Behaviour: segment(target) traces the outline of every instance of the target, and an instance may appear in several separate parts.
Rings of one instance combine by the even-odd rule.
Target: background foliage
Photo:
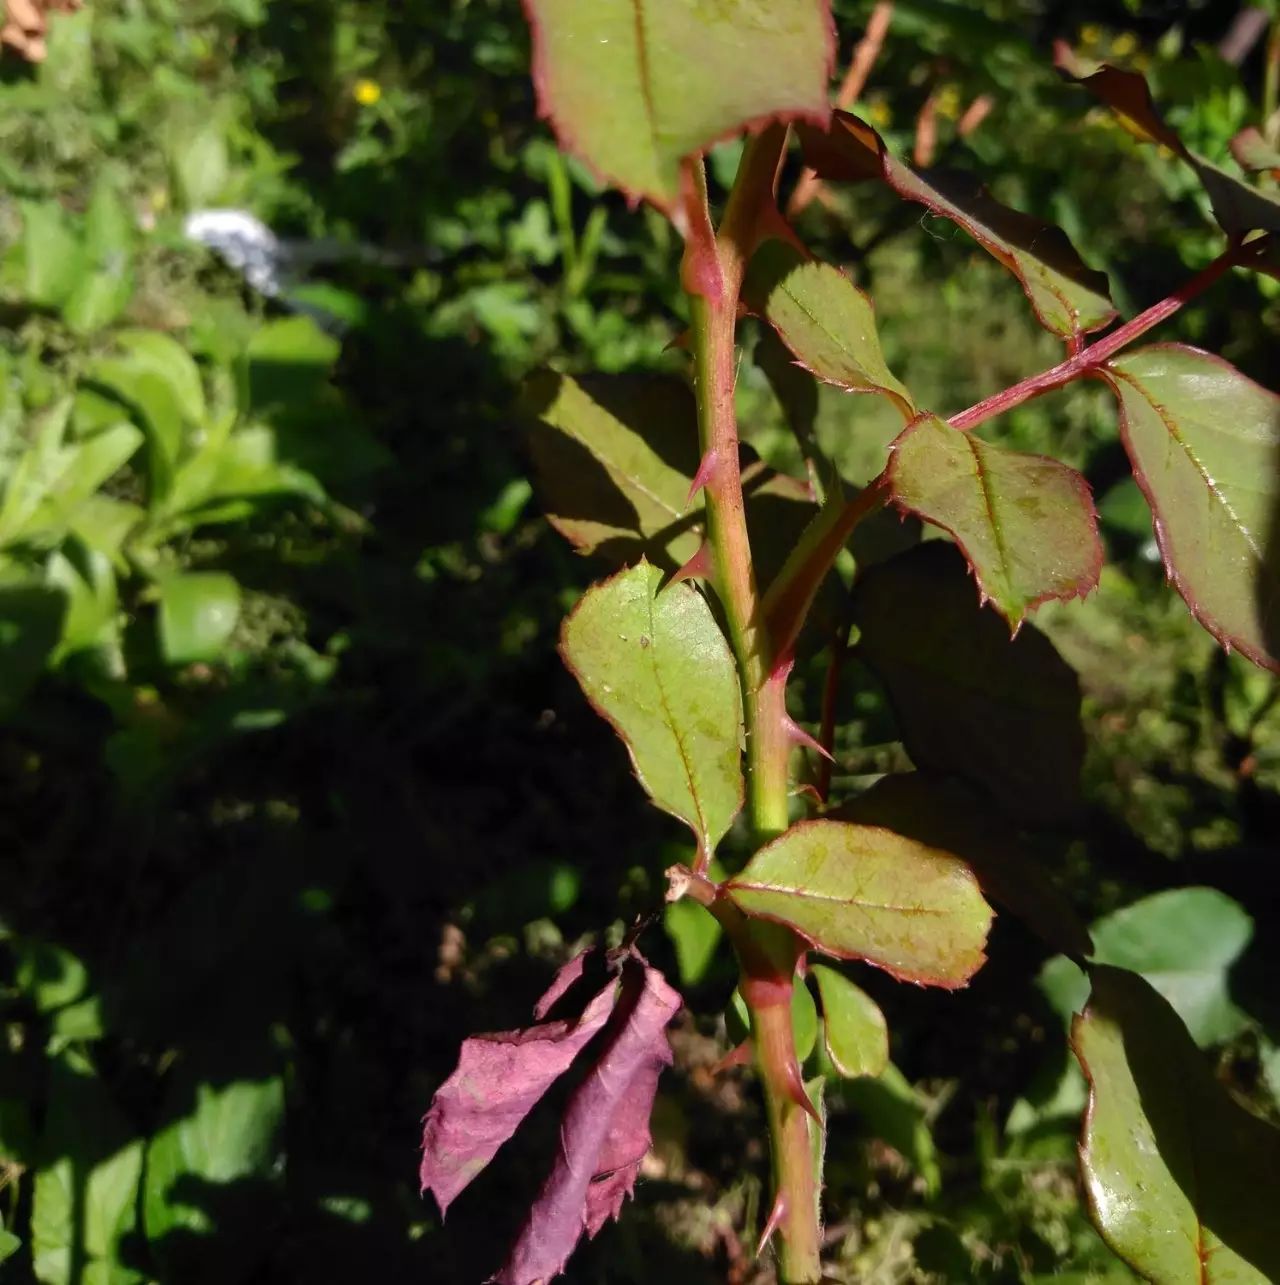
[[[501,1],[103,0],[52,21],[46,62],[0,64],[0,891],[0,1251],[12,1280],[339,1280],[375,1267],[381,1278],[472,1282],[491,1270],[533,1187],[553,1110],[451,1212],[447,1233],[416,1191],[418,1120],[465,1032],[519,1026],[554,969],[591,930],[658,904],[664,866],[685,857],[682,827],[638,801],[620,750],[586,707],[553,651],[558,619],[602,567],[569,554],[533,505],[516,392],[532,368],[681,370],[675,241],[664,220],[601,192],[535,122],[520,9]],[[1099,500],[1110,563],[1096,595],[1038,616],[1082,680],[1088,726],[1087,815],[1041,853],[1095,929],[1102,958],[1144,972],[1171,998],[1230,1090],[1264,1119],[1278,1120],[1275,899],[1267,895],[1280,810],[1280,721],[1274,678],[1218,651],[1167,588],[1101,392],[1085,388],[1024,406],[982,434],[1083,468]],[[1001,918],[990,963],[958,998],[876,986],[894,1034],[889,1071],[834,1093],[827,1204],[833,1251],[851,1280],[1127,1280],[1080,1212],[1072,1158],[1082,1083],[1067,1061],[1062,1022],[1080,992],[1074,967]],[[1052,37],[1144,68],[1188,144],[1212,157],[1262,112],[1262,44],[1236,67],[1216,53],[1236,5],[901,1],[862,106],[893,147],[910,152],[921,106],[933,96],[940,159],[981,168],[1000,198],[1064,226],[1131,313],[1216,252],[1194,179],[1090,109],[1049,67]],[[656,1149],[630,1215],[578,1255],[574,1280],[750,1280],[764,1164],[755,1094],[740,1072],[717,1076],[732,975],[707,968],[707,923],[682,904],[650,947],[689,995],[655,1121]],[[805,210],[805,235],[873,294],[887,362],[926,404],[954,411],[1056,359],[1012,281],[953,227],[862,188]],[[1163,335],[1209,346],[1266,383],[1278,316],[1271,285],[1242,275],[1181,315]],[[242,205],[303,251],[278,297],[266,298],[182,234],[192,209]],[[837,769],[852,787],[905,760],[882,695],[854,665],[845,674]],[[896,425],[892,410],[823,389],[813,430],[851,478],[870,478]],[[739,374],[754,448],[779,468],[800,464],[767,379],[768,345]],[[842,61],[866,22],[867,5],[837,4]],[[962,140],[955,123],[977,95],[991,96],[991,115]],[[816,720],[823,672],[815,657],[802,691]],[[711,166],[722,183],[736,159],[728,147]]]

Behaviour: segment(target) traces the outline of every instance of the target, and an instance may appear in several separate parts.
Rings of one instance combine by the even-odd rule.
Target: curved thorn
[[[748,1038],[743,1041],[711,1067],[711,1074],[714,1076],[736,1067],[750,1064],[754,1056],[752,1041]]]
[[[815,738],[787,716],[783,721],[784,729],[789,739],[794,743],[810,749],[834,764],[834,758],[830,751]]]
[[[668,579],[667,586],[673,585],[682,581],[693,579],[707,580],[712,577],[714,570],[712,549],[704,538],[697,551]]]
[[[757,1259],[762,1255],[774,1233],[786,1215],[787,1207],[784,1193],[780,1190],[776,1195],[768,1218],[763,1229],[756,1251]]]
[[[699,464],[698,469],[691,483],[685,502],[687,508],[701,489],[710,485],[713,480],[718,469],[718,458],[713,449],[709,449],[703,456]]]

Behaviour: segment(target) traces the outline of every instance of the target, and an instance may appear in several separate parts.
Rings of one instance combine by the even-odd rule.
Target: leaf
[[[1088,956],[1093,948],[1090,937],[1067,898],[1058,890],[1049,875],[1001,821],[956,781],[920,772],[883,776],[869,790],[838,810],[839,818],[884,827],[928,845],[955,853],[971,867],[985,895],[1020,918],[1047,943],[1065,955]]]
[[[66,605],[63,595],[55,589],[35,584],[11,584],[0,586],[0,719],[11,716],[43,670],[60,637]]]
[[[797,1064],[803,1063],[813,1051],[817,1041],[818,1029],[817,1009],[812,995],[802,979],[794,977],[791,989],[791,1011],[793,1042]],[[730,1038],[739,1041],[751,1038],[751,1016],[739,987],[734,989],[726,1015]]]
[[[805,118],[824,123],[828,116],[828,86],[835,40],[827,3],[817,0],[735,0],[730,4],[690,5],[679,0],[653,0],[641,6],[630,0],[599,0],[586,6],[573,0],[524,0],[533,36],[533,73],[541,115],[549,118],[563,147],[634,199],[644,198],[670,212],[681,199],[680,163],[721,139],[767,121]]]
[[[729,649],[704,599],[685,582],[658,591],[663,577],[660,569],[643,562],[589,589],[562,627],[560,651],[593,706],[614,728],[626,744],[638,779],[659,807],[686,822],[693,829],[703,853],[711,853],[742,806],[743,784],[740,759],[741,701],[736,668]]]
[[[281,406],[289,407],[313,401],[328,389],[332,370],[341,352],[341,343],[320,328],[309,316],[296,316],[268,321],[254,332],[244,354],[250,408],[255,412]]]
[[[656,970],[634,959],[625,964],[618,1013],[620,1020],[612,1024],[606,1048],[569,1100],[559,1131],[559,1147],[555,1162],[501,1271],[493,1279],[501,1285],[529,1285],[558,1276],[584,1230],[593,1238],[608,1219],[616,1219],[638,1176],[640,1166],[651,1144],[649,1122],[661,1070],[673,1060],[664,1030],[681,1007],[680,998]]]
[[[65,445],[60,452],[46,491],[18,533],[26,538],[45,537],[61,537],[75,520],[80,510],[96,495],[97,491],[131,459],[143,442],[143,434],[132,424],[118,423],[78,442]]]
[[[20,1249],[23,1242],[11,1232],[0,1226],[0,1263],[5,1261]]]
[[[1253,172],[1265,172],[1274,177],[1280,174],[1280,151],[1267,141],[1256,127],[1251,126],[1240,131],[1232,140],[1230,144],[1231,153],[1241,167]]]
[[[159,635],[162,654],[169,664],[184,665],[200,661],[212,661],[219,658],[236,625],[240,610],[240,587],[232,576],[219,572],[185,572],[167,576],[160,585],[159,614]]]
[[[100,178],[93,190],[85,217],[83,273],[63,306],[63,316],[74,333],[85,335],[90,334],[117,320],[128,304],[134,291],[134,226],[129,212],[112,184]]]
[[[137,1195],[143,1160],[143,1141],[135,1137],[104,1088],[81,1058],[65,1053],[52,1063],[49,1110],[41,1146],[44,1158],[34,1180],[30,1240],[35,1277],[45,1285],[127,1285],[143,1277],[120,1261],[120,1247],[137,1223]]]
[[[424,1122],[423,1151],[420,1174],[422,1192],[431,1191],[443,1215],[460,1192],[483,1170],[557,1078],[567,1070],[578,1053],[606,1023],[616,1004],[617,984],[611,980],[593,998],[575,1021],[552,1020],[521,1030],[473,1036],[463,1041],[457,1067],[435,1094]],[[567,965],[538,1006],[541,1017],[582,974],[585,959],[580,955]]]
[[[909,1162],[924,1181],[927,1194],[935,1195],[940,1187],[941,1178],[937,1155],[924,1107],[916,1090],[896,1066],[890,1063],[878,1077],[861,1076],[840,1085],[838,1091],[859,1118],[865,1121],[873,1135],[882,1139]]]
[[[261,1220],[261,1199],[253,1210],[228,1202],[235,1185],[270,1177],[278,1157],[285,1106],[284,1086],[281,1078],[241,1079],[215,1085],[202,1080],[195,1066],[179,1075],[170,1091],[170,1111],[180,1103],[191,1103],[189,1110],[161,1127],[147,1145],[142,1215],[147,1238],[173,1278],[188,1280],[242,1281],[254,1270],[267,1243]]]
[[[920,415],[891,445],[887,475],[893,500],[902,509],[953,534],[973,569],[983,602],[990,600],[1016,631],[1029,611],[1048,600],[1082,597],[1096,587],[1104,556],[1088,484],[1078,472],[1048,457],[1006,450],[953,428],[935,415]]]
[[[785,924],[825,953],[848,959],[862,959],[903,980],[952,989],[964,985],[982,963],[991,914],[968,867],[956,857],[879,828],[836,821],[802,821],[759,850],[740,873],[724,885],[724,891],[745,913]]]
[[[578,380],[544,370],[530,378],[521,404],[527,418],[538,498],[551,524],[582,552],[625,562],[642,556],[672,571],[692,557],[701,543],[702,508],[688,504],[691,483],[698,466],[696,406],[687,385],[680,380],[592,375]]]
[[[888,369],[879,343],[872,301],[835,267],[807,259],[798,249],[778,239],[766,240],[752,257],[743,286],[743,301],[767,320],[800,363],[817,378],[851,392],[885,393],[908,419],[916,411],[909,393]]]
[[[1219,1086],[1170,1006],[1142,979],[1123,970],[1102,966],[1093,970],[1093,992],[1087,1009],[1073,1022],[1072,1043],[1091,1085],[1081,1145],[1081,1166],[1091,1214],[1110,1247],[1147,1279],[1165,1285],[1265,1285],[1280,1278],[1280,1243],[1275,1216],[1275,1192],[1280,1189],[1280,1133],[1244,1111]]]
[[[46,581],[65,595],[66,609],[60,641],[50,663],[57,666],[76,653],[98,650],[109,652],[118,648],[119,601],[116,580],[110,559],[97,549],[69,540],[66,548],[53,553],[46,565]]]
[[[1085,752],[1077,677],[1041,633],[1028,624],[1011,640],[1002,621],[980,608],[965,575],[963,559],[953,546],[934,540],[867,571],[854,587],[853,614],[860,633],[858,652],[886,685],[906,748],[917,766],[962,778],[990,794],[1011,816],[1031,824],[1057,824],[1069,820],[1079,809],[1079,778]]]
[[[22,203],[23,227],[23,255],[25,263],[25,294],[28,301],[38,308],[57,309],[64,303],[80,279],[83,268],[84,250],[60,205],[53,200],[38,203],[26,202]]]
[[[1276,526],[1280,505],[1280,397],[1250,380],[1220,358],[1183,345],[1159,343],[1112,359],[1104,372],[1119,401],[1122,437],[1138,482],[1154,512],[1156,536],[1169,576],[1197,619],[1224,647],[1237,649],[1259,665],[1280,669],[1280,551]]]
[[[1208,1047],[1228,1041],[1247,1025],[1247,1018],[1230,998],[1229,972],[1253,938],[1254,922],[1238,903],[1215,889],[1191,886],[1152,894],[1093,923],[1094,959],[1100,963],[1121,967],[1142,975],[1173,1007],[1199,1046]],[[1080,1010],[1089,992],[1086,976],[1069,959],[1050,959],[1041,974],[1041,985],[1063,1017]]]
[[[847,1078],[882,1075],[888,1064],[889,1050],[887,1025],[883,1013],[869,996],[841,973],[826,966],[813,964],[809,969],[817,984],[822,1004],[824,1038],[827,1055],[840,1074]]]
[[[823,178],[850,181],[882,179],[902,198],[924,204],[930,211],[959,225],[1019,280],[1042,326],[1063,338],[1075,338],[1106,326],[1117,315],[1109,296],[1106,274],[1087,268],[1061,230],[999,203],[973,176],[945,171],[918,173],[892,155],[877,132],[853,115],[836,111],[826,132],[805,125],[798,128],[807,164]]]

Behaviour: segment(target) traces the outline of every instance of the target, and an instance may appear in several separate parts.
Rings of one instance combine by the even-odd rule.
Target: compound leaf
[[[903,980],[949,988],[963,986],[985,959],[984,946],[992,915],[970,870],[959,858],[880,828],[826,820],[799,823],[757,852],[745,868],[723,887],[743,912],[779,922],[799,933],[821,951],[841,958],[864,959]]]
[[[1280,552],[1276,527],[1280,495],[1280,397],[1248,379],[1223,359],[1184,345],[1160,343],[1112,359],[1105,373],[1119,400],[1122,437],[1137,480],[1154,512],[1156,536],[1169,576],[1197,619],[1228,649],[1235,648],[1260,665],[1280,669]]]

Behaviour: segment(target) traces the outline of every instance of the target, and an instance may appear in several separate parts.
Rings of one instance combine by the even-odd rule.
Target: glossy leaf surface
[[[737,674],[731,652],[705,600],[685,582],[659,590],[664,576],[646,561],[590,588],[563,626],[560,652],[594,707],[610,722],[626,744],[639,780],[659,807],[686,822],[708,853],[723,836],[742,804],[743,784],[740,760],[741,706]]]
[[[1103,554],[1089,487],[1081,474],[1051,458],[1007,450],[951,427],[935,415],[923,415],[912,422],[891,447],[888,474],[892,497],[899,507],[952,533],[971,564],[984,601],[990,600],[1015,630],[1034,607],[1048,600],[1083,596],[1096,586]]]
[[[1081,1148],[1081,1163],[1091,1213],[1110,1246],[1143,1276],[1162,1285],[1259,1285],[1280,1279],[1280,1242],[1275,1215],[1275,1194],[1280,1188],[1280,1132],[1245,1112],[1218,1085],[1171,1007],[1143,979],[1123,970],[1100,966],[1093,972],[1093,992],[1087,1009],[1073,1024],[1073,1045],[1091,1085]]]
[[[1280,667],[1280,399],[1217,357],[1183,345],[1155,345],[1117,357],[1107,365],[1108,378],[1120,402],[1122,436],[1138,481],[1153,510],[1157,540],[1171,578],[1197,619],[1222,643],[1271,668]]]
[[[955,856],[874,827],[822,820],[799,823],[757,852],[744,869],[724,886],[728,895],[743,911],[787,925],[825,953],[844,958],[865,960],[904,980],[950,988],[962,986],[982,963],[991,913],[969,868]]]
[[[807,163],[822,177],[839,180],[881,179],[903,198],[923,204],[933,213],[955,222],[1018,278],[1042,326],[1067,339],[1099,329],[1115,317],[1105,274],[1087,268],[1061,230],[1001,204],[973,176],[936,170],[920,174],[891,154],[876,131],[853,115],[836,111],[827,132],[804,126],[800,131]]]
[[[184,572],[167,577],[160,586],[159,627],[161,650],[167,662],[178,665],[217,660],[236,626],[240,610],[240,587],[232,576],[219,572]]]
[[[889,396],[908,418],[915,410],[910,394],[888,368],[882,354],[871,299],[837,268],[805,258],[793,245],[772,238],[764,242],[752,258],[743,287],[743,300],[768,321],[802,366],[819,379],[849,391],[881,393]]]
[[[917,766],[959,777],[986,791],[1011,815],[1030,824],[1056,824],[1072,818],[1079,806],[1079,779],[1084,753],[1078,679],[1044,635],[1028,624],[1011,640],[1003,622],[980,607],[959,552],[944,541],[932,541],[869,570],[858,582],[853,596],[854,618],[861,632],[857,650],[885,684],[908,752]]]
[[[888,774],[859,797],[839,809],[840,817],[865,824],[882,826],[926,844],[954,853],[971,866],[986,896],[1021,919],[1046,942],[1066,955],[1088,956],[1092,949],[1091,939],[1072,906],[1045,870],[1010,831],[1010,827],[955,780],[921,772]]]
[[[834,37],[827,5],[819,0],[737,0],[717,5],[691,5],[678,0],[600,0],[586,5],[574,0],[524,0],[533,33],[533,71],[541,114],[550,119],[563,146],[633,198],[645,198],[670,211],[681,200],[680,161],[749,125],[779,118],[825,121]]]
[[[841,973],[829,967],[815,964],[809,969],[818,987],[822,1005],[824,1038],[827,1055],[840,1074],[846,1078],[882,1075],[888,1064],[889,1050],[887,1025],[883,1013],[869,996]]]

